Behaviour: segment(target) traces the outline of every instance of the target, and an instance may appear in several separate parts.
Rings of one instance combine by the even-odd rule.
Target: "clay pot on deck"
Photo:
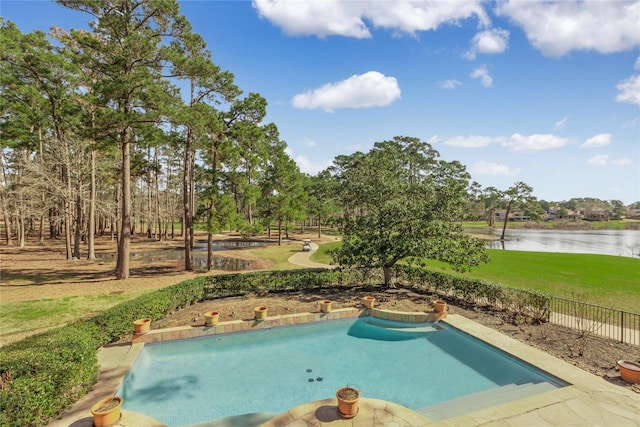
[[[255,307],[254,312],[256,321],[257,320],[264,320],[267,316],[267,307],[265,306],[261,306],[259,307]]]
[[[149,332],[150,328],[151,319],[149,318],[145,318],[143,319],[139,319],[133,322],[134,328],[134,333],[138,335],[144,334],[148,332]]]
[[[338,411],[343,418],[352,418],[356,416],[358,412],[359,408],[358,406],[360,395],[359,391],[356,388],[348,387],[343,387],[337,390],[336,395],[338,402]]]
[[[640,384],[640,364],[631,361],[619,360],[617,363],[617,368],[622,378],[626,381],[636,384]]]
[[[219,318],[219,313],[220,312],[216,311],[205,312],[205,325],[208,326],[214,326],[218,324]]]
[[[439,300],[437,300],[433,302],[434,308],[434,312],[441,313],[445,312],[447,308],[447,304],[445,301]]]
[[[326,313],[330,312],[332,307],[332,301],[330,300],[324,300],[320,302],[320,306],[321,312]]]
[[[99,401],[91,407],[91,411],[93,418],[93,423],[95,427],[106,427],[115,424],[120,418],[121,415],[122,397],[109,397]]]
[[[375,303],[375,297],[370,296],[366,296],[362,298],[362,301],[363,303],[366,308],[373,308]]]

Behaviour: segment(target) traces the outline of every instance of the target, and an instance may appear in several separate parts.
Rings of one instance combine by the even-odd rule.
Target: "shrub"
[[[89,319],[83,320],[27,338],[0,349],[0,426],[40,426],[57,416],[91,389],[98,379],[97,350],[100,346],[113,342],[130,332],[133,321],[140,317],[162,318],[169,312],[202,300],[207,279],[203,277],[190,280],[150,293],[120,304]]]
[[[433,271],[423,267],[396,265],[396,274],[399,279],[409,282],[414,286],[433,292],[442,296],[448,297],[474,304],[494,307],[528,317],[540,322],[548,320],[550,302],[551,296],[535,290],[510,288],[499,284]]]

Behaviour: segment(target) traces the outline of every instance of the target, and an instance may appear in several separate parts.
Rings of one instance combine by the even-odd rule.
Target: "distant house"
[[[530,216],[526,215],[521,211],[513,211],[509,213],[509,217],[508,215],[507,221],[527,221],[532,220]],[[494,220],[497,222],[504,222],[506,213],[506,210],[501,209],[494,211]]]
[[[583,219],[586,221],[609,221],[610,217],[610,216],[609,212],[592,212],[586,214]]]
[[[569,209],[563,208],[556,206],[550,208],[544,213],[543,220],[548,221],[559,219],[557,220],[562,219],[572,221],[577,221],[582,220],[584,216],[582,212],[576,211]]]
[[[626,216],[629,219],[640,219],[640,209],[628,209]]]

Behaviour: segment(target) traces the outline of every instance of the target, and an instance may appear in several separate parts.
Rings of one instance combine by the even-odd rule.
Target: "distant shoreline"
[[[600,221],[588,221],[583,220],[579,221],[511,221],[507,223],[507,230],[512,229],[552,230],[574,230],[578,231],[593,230],[640,230],[640,220],[622,220]],[[468,229],[479,228],[485,228],[502,229],[503,223],[496,223],[492,228],[484,221],[480,222],[467,222],[463,223],[463,227]],[[483,235],[481,232],[477,235]]]

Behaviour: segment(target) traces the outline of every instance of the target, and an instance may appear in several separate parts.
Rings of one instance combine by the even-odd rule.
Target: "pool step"
[[[496,388],[472,394],[416,410],[419,413],[425,416],[432,421],[438,421],[504,403],[517,400],[546,391],[558,388],[552,384],[545,382],[538,383],[529,383],[518,385],[514,384],[510,384]]]
[[[369,319],[364,322],[368,325],[381,328],[392,331],[401,332],[419,333],[432,332],[440,330],[442,328],[431,324],[421,324],[417,325],[409,324],[397,324],[399,322],[387,321],[380,319]]]
[[[234,416],[225,417],[211,421],[207,421],[183,426],[181,427],[257,427],[276,416],[278,414],[261,412],[262,413],[252,413]]]

